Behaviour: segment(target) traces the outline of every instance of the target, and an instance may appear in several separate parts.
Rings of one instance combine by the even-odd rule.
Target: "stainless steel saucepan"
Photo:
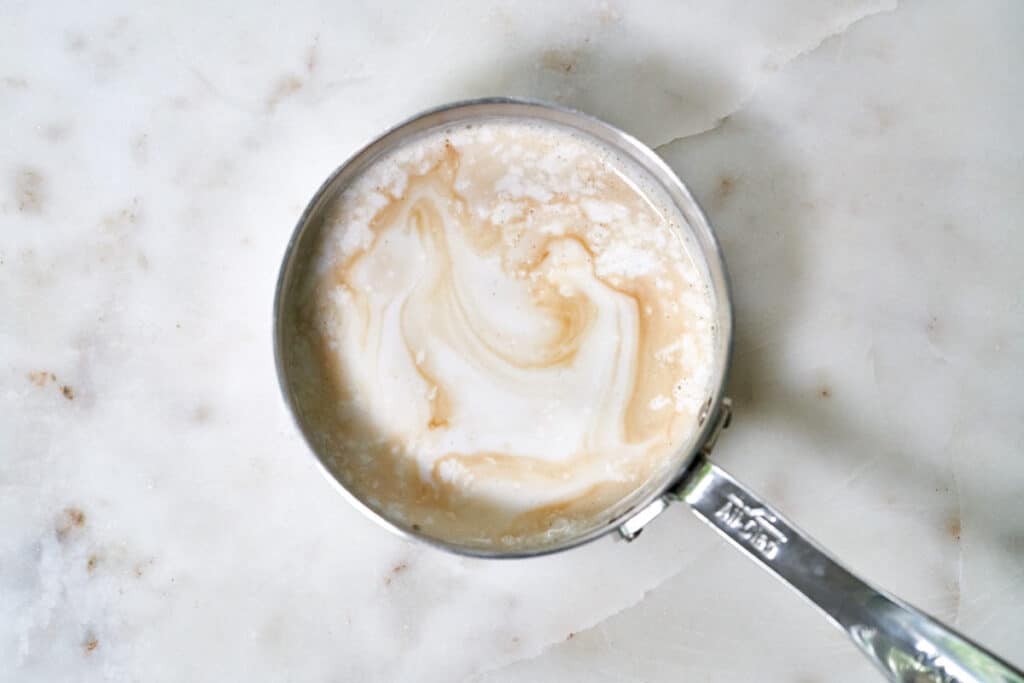
[[[593,117],[555,105],[511,98],[491,98],[451,104],[424,112],[396,126],[359,151],[328,178],[306,208],[289,243],[280,272],[275,298],[275,354],[280,385],[293,416],[325,471],[354,505],[391,531],[455,553],[491,557],[523,557],[565,550],[614,532],[631,541],[643,527],[675,501],[680,501],[751,559],[800,593],[848,636],[889,680],[903,682],[1024,683],[1022,672],[934,618],[859,579],[767,503],[708,459],[717,438],[731,418],[730,404],[724,393],[732,342],[732,313],[728,280],[722,254],[706,218],[684,184],[656,154],[633,137]],[[283,320],[301,261],[295,257],[322,227],[324,209],[369,163],[407,139],[434,129],[495,118],[538,121],[568,127],[603,144],[640,166],[664,191],[689,224],[689,250],[704,259],[700,265],[710,285],[716,312],[716,348],[711,389],[700,419],[700,433],[692,446],[676,455],[677,466],[657,481],[649,481],[605,521],[555,544],[507,552],[478,549],[428,537],[370,508],[334,476],[326,464],[327,454],[316,452],[310,429],[296,409],[284,361]]]

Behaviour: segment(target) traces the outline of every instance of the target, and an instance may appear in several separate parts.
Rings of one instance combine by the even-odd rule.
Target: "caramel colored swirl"
[[[334,201],[293,296],[288,336],[289,381],[301,416],[314,430],[340,479],[363,500],[389,518],[433,536],[477,547],[540,546],[594,524],[646,481],[675,462],[673,457],[694,433],[698,409],[706,396],[712,348],[709,299],[703,280],[683,246],[681,218],[654,203],[603,147],[558,129],[495,120],[475,127],[432,133],[378,160]]]

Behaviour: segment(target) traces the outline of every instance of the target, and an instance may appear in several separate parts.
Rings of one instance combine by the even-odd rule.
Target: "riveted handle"
[[[695,513],[761,566],[788,584],[815,605],[836,625],[845,631],[866,656],[871,659],[890,681],[905,683],[1024,683],[1024,673],[932,617],[865,583],[836,561],[824,550],[769,505],[723,470],[700,454],[674,495],[687,503]]]

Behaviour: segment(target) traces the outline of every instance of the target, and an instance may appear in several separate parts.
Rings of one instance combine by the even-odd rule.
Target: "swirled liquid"
[[[644,484],[673,466],[697,429],[698,413],[709,391],[713,325],[707,282],[687,250],[685,222],[636,170],[597,142],[552,125],[495,120],[425,134],[373,162],[325,209],[323,226],[304,254],[286,321],[285,349],[289,387],[302,422],[335,475],[365,503],[405,528],[466,546],[501,549],[544,546],[603,523]]]

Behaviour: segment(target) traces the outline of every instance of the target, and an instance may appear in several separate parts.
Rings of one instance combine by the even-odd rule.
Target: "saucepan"
[[[563,551],[611,533],[632,541],[650,521],[675,502],[683,503],[744,554],[809,600],[893,681],[998,682],[1024,683],[1021,671],[929,615],[876,588],[853,574],[763,499],[709,460],[714,445],[732,417],[731,405],[724,393],[730,361],[733,327],[729,282],[721,250],[705,215],[680,179],[651,149],[618,128],[583,113],[552,104],[513,98],[489,98],[450,104],[421,113],[392,128],[351,157],[326,180],[304,211],[286,250],[275,293],[275,353],[278,375],[286,403],[323,470],[351,503],[392,532],[455,553],[491,557],[521,557]],[[703,259],[701,264],[716,310],[713,378],[699,418],[699,434],[684,451],[676,454],[676,466],[655,481],[645,482],[625,505],[611,513],[604,522],[547,546],[506,551],[468,547],[426,536],[372,508],[344,486],[327,464],[328,454],[317,452],[317,441],[295,406],[282,356],[285,344],[283,324],[291,290],[301,265],[295,254],[321,228],[325,207],[372,161],[411,137],[435,129],[490,118],[517,118],[560,125],[597,140],[638,165],[661,187],[688,223],[690,250]]]

